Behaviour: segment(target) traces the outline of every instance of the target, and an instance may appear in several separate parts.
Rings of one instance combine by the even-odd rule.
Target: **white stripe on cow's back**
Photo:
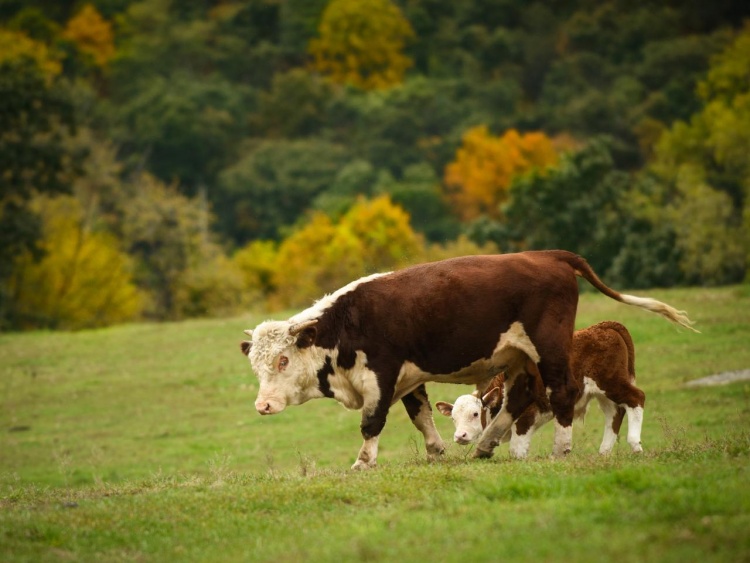
[[[391,273],[392,272],[385,272],[368,275],[353,281],[330,294],[326,295],[317,301],[310,307],[291,317],[289,320],[292,324],[319,318],[323,312],[335,303],[338,298],[354,290],[360,285]]]

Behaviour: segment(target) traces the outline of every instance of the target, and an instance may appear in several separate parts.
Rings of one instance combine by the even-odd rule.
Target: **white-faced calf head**
[[[257,411],[262,415],[273,414],[283,411],[287,405],[297,405],[317,396],[321,396],[315,375],[320,366],[316,366],[317,359],[311,351],[316,335],[315,320],[294,324],[287,321],[265,321],[252,330],[245,331],[253,340],[241,342],[241,350],[249,359],[260,385],[255,405]]]
[[[496,387],[490,390],[481,400],[474,394],[460,395],[453,404],[445,402],[437,402],[435,406],[441,414],[451,417],[455,426],[454,441],[459,444],[464,445],[477,441],[481,435],[490,418],[489,409],[495,406],[501,394],[500,389]]]

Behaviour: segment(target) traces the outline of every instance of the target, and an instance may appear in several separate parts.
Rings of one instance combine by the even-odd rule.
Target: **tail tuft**
[[[620,294],[621,300],[624,303],[642,308],[660,315],[674,323],[684,327],[697,333],[701,332],[692,327],[693,323],[688,317],[685,311],[681,311],[655,299],[639,297],[625,294]]]

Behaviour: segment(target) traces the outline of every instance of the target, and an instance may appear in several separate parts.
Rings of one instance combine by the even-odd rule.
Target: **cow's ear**
[[[502,400],[502,392],[500,387],[494,387],[482,397],[482,402],[484,407],[491,408],[495,408]]]
[[[247,356],[249,353],[252,346],[252,342],[250,341],[242,341],[240,345],[241,350],[243,354],[243,355]]]
[[[316,337],[317,333],[317,329],[313,326],[304,329],[298,333],[297,337],[296,346],[299,348],[306,348],[312,346],[315,342]]]
[[[452,415],[453,405],[449,403],[440,401],[435,403],[435,406],[442,415],[450,417]]]

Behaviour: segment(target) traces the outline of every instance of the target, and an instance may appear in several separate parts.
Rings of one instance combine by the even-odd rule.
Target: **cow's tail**
[[[687,313],[676,309],[667,304],[651,298],[622,294],[610,288],[602,282],[584,258],[573,253],[563,252],[558,256],[572,267],[577,275],[585,279],[600,292],[609,297],[620,302],[638,307],[655,313],[674,323],[696,332],[700,332],[692,327],[693,323],[688,317]]]

